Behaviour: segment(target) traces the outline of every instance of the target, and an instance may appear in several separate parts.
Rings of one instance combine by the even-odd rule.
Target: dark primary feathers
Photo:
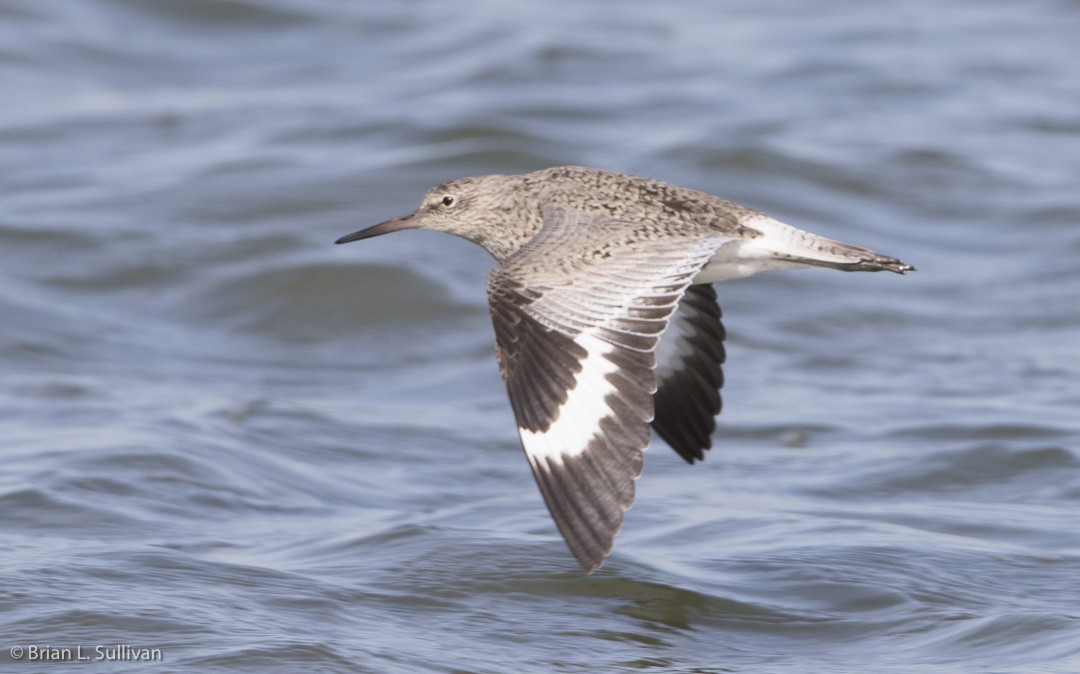
[[[657,351],[657,373],[658,389],[654,396],[655,416],[652,425],[658,435],[689,463],[703,459],[705,451],[711,447],[712,435],[716,428],[716,416],[721,412],[722,365],[725,360],[724,340],[726,336],[714,288],[708,284],[691,285],[686,291],[674,318]]]

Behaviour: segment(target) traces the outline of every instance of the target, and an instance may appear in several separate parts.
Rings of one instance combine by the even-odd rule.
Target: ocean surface
[[[7,672],[293,672],[434,673],[659,672],[1080,672],[1080,4],[1075,0],[903,0],[891,3],[736,0],[687,2],[226,0],[0,0],[0,670]],[[337,247],[336,237],[413,209],[428,186],[466,175],[521,172],[570,162],[651,176],[724,196],[797,226],[902,258],[919,269],[910,275],[779,272],[717,286],[729,334],[724,410],[708,460],[691,467],[654,439],[634,506],[604,568],[581,573],[554,528],[524,460],[496,365],[483,282],[493,262],[482,249],[444,234],[413,232]]]

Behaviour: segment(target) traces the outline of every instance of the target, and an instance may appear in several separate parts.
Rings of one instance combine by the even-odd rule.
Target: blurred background
[[[6,672],[31,665],[13,646],[160,648],[160,663],[110,662],[109,671],[397,672],[824,671],[1074,672],[1080,670],[1080,49],[1077,0],[900,2],[741,0],[675,2],[232,0],[0,0],[0,568],[0,660]],[[724,409],[711,456],[691,468],[656,439],[613,557],[593,576],[581,574],[556,533],[523,458],[495,363],[483,284],[492,262],[482,249],[441,234],[412,232],[335,248],[336,237],[415,208],[427,187],[465,175],[523,172],[570,162],[646,175],[721,195],[807,230],[897,256],[920,269],[906,277],[814,271],[765,275],[718,286],[729,336]],[[80,664],[51,661],[51,673]]]

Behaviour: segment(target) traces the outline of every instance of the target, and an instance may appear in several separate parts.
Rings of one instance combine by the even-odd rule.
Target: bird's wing
[[[550,208],[543,210],[544,226],[532,241],[493,270],[487,282],[499,363],[516,418],[522,443],[540,489],[558,527],[574,556],[590,572],[602,563],[634,497],[634,480],[640,473],[654,410],[652,395],[656,390],[654,349],[687,286],[723,240],[714,233],[666,235],[657,230],[567,208]]]
[[[722,365],[725,359],[724,339],[725,333],[715,291],[711,284],[697,284],[687,289],[656,351],[656,369],[657,391],[654,396],[655,414],[652,426],[667,443],[689,463],[703,459],[705,450],[711,448],[711,438],[716,426],[715,418],[721,408],[721,397],[719,391],[723,384]]]

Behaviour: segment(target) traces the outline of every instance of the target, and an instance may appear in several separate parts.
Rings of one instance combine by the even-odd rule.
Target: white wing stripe
[[[665,379],[677,369],[682,360],[694,352],[694,347],[688,340],[694,333],[694,328],[689,322],[689,311],[676,311],[666,330],[662,335],[655,351],[655,359],[656,363],[655,374],[657,381],[661,381]]]
[[[574,387],[567,391],[567,398],[558,409],[558,414],[546,431],[535,432],[524,429],[519,430],[524,447],[534,465],[544,466],[543,458],[553,464],[562,465],[564,457],[578,456],[586,450],[592,438],[600,432],[600,421],[612,413],[605,401],[606,397],[616,391],[615,385],[606,376],[617,371],[619,367],[606,357],[617,347],[587,333],[582,333],[573,340],[586,350],[587,354],[575,379]]]

